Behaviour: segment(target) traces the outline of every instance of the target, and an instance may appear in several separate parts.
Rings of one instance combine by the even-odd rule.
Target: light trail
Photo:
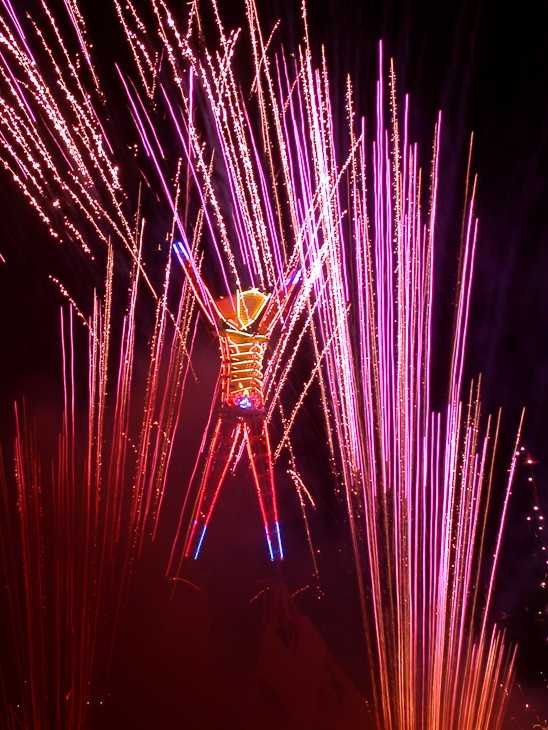
[[[109,251],[105,301],[95,300],[93,316],[86,322],[89,334],[89,380],[87,386],[75,379],[75,362],[83,353],[74,349],[82,338],[70,313],[68,329],[64,311],[61,318],[64,397],[63,422],[57,459],[49,469],[42,469],[35,434],[27,425],[27,416],[16,408],[15,470],[11,476],[3,468],[1,479],[3,510],[0,522],[2,568],[8,588],[12,630],[12,656],[17,700],[12,701],[13,680],[0,705],[2,725],[9,728],[92,727],[100,719],[116,625],[135,559],[146,531],[154,528],[169,459],[182,388],[189,364],[185,342],[191,333],[193,303],[187,293],[182,298],[176,328],[167,336],[162,299],[148,356],[150,364],[146,388],[136,386],[134,380],[135,346],[141,336],[137,330],[142,285],[139,264],[135,263],[119,350],[112,343],[118,334],[113,323],[112,297],[114,277],[112,246]],[[88,390],[87,423],[83,428],[74,404]],[[106,408],[113,408],[113,417],[106,418]],[[18,515],[19,535],[15,528],[14,513]],[[167,370],[161,376],[159,362]]]
[[[348,204],[351,232],[346,239],[341,224],[342,194],[328,205],[327,198],[335,177],[335,145],[330,121],[327,71],[313,72],[310,54],[306,54],[303,80],[309,122],[316,144],[314,160],[325,191],[324,223],[329,252],[325,258],[325,297],[319,331],[327,349],[325,357],[330,422],[344,483],[376,692],[377,724],[387,730],[500,728],[513,676],[514,651],[509,653],[498,630],[487,631],[487,618],[515,461],[513,457],[490,568],[487,595],[483,593],[480,566],[486,559],[485,527],[490,514],[494,450],[489,426],[481,443],[479,388],[472,388],[465,407],[460,399],[477,225],[474,215],[474,192],[467,203],[448,404],[445,416],[430,414],[431,336],[435,220],[441,117],[436,128],[428,217],[423,223],[421,179],[416,148],[408,143],[406,100],[403,125],[404,149],[400,145],[394,74],[391,70],[389,131],[384,122],[385,99],[382,80],[378,82],[376,139],[373,145],[373,186],[367,190],[363,126],[358,152],[352,162]],[[355,141],[351,88],[349,84],[348,107],[351,147]],[[372,595],[366,599],[365,585]]]

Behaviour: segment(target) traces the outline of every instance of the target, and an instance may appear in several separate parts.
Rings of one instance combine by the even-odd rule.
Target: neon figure
[[[268,295],[255,288],[244,291],[237,290],[235,296],[215,300],[199,275],[190,253],[184,243],[177,242],[173,248],[187,276],[202,312],[218,337],[221,357],[221,407],[210,446],[195,508],[195,513],[187,537],[184,556],[197,558],[221,487],[242,434],[246,445],[265,529],[270,560],[284,560],[275,493],[272,458],[264,407],[263,372],[263,359],[270,338],[275,327],[288,307],[293,293],[301,280],[301,271],[297,270],[290,277],[284,291]]]

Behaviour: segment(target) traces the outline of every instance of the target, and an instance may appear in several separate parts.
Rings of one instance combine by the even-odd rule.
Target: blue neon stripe
[[[281,540],[279,523],[276,520],[276,530],[278,539],[278,543],[280,555],[280,559],[282,559],[282,561],[284,556],[283,554],[283,550]]]
[[[186,246],[180,241],[173,244],[173,248],[175,249],[176,253],[180,253],[184,258],[188,260],[190,257],[189,253],[187,250]]]
[[[265,526],[265,529],[267,540],[268,547],[271,561],[274,561],[274,557],[272,547],[270,538],[268,532],[267,528]]]
[[[302,272],[299,268],[292,278],[290,282],[290,286],[297,284],[301,279],[302,277]]]
[[[203,529],[201,537],[196,551],[194,559],[196,560],[198,556],[200,550],[205,534],[207,527],[207,525],[205,525]]]

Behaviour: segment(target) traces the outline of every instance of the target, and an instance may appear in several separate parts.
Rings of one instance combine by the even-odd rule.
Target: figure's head
[[[257,289],[250,289],[245,291],[237,290],[233,298],[227,297],[217,301],[216,304],[222,316],[230,323],[237,328],[245,328],[259,319],[270,297]]]

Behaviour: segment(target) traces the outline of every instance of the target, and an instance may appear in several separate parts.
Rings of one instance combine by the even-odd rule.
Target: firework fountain
[[[6,5],[2,21],[3,69],[2,113],[4,164],[55,238],[78,244],[92,261],[96,255],[107,261],[103,300],[96,295],[91,303],[76,302],[60,282],[54,281],[70,302],[70,320],[62,314],[64,413],[58,458],[46,469],[41,464],[33,426],[16,410],[15,487],[3,481],[2,550],[7,577],[9,608],[13,631],[13,666],[4,666],[9,688],[3,694],[3,727],[91,727],[103,702],[115,628],[134,560],[141,547],[143,536],[154,528],[185,378],[188,372],[193,302],[184,291],[174,316],[167,307],[170,272],[169,260],[159,295],[144,269],[142,255],[145,224],[137,206],[132,215],[112,160],[112,152],[97,113],[50,13],[45,10],[61,61],[59,66],[40,29],[35,29],[61,93],[57,99],[40,70],[11,6]],[[110,240],[130,254],[131,269],[125,317],[116,316],[113,306],[115,249]],[[147,296],[155,308],[153,332],[146,332],[148,373],[144,387],[134,381],[134,361],[139,338],[138,312],[147,310]],[[76,380],[74,342],[81,342],[80,321],[89,331],[88,384]],[[76,5],[69,10],[77,31],[83,29]],[[13,526],[14,508],[19,512],[19,531]],[[81,392],[88,391],[87,405],[80,402]],[[82,424],[82,408],[88,417]]]
[[[421,180],[416,147],[408,143],[406,102],[401,140],[395,100],[395,78],[392,70],[390,88],[391,134],[384,127],[383,81],[377,85],[377,132],[373,150],[373,190],[366,191],[364,125],[356,142],[350,81],[347,96],[351,143],[358,151],[352,160],[349,197],[351,238],[345,242],[339,200],[331,205],[325,239],[333,243],[328,269],[326,317],[321,324],[322,340],[330,343],[326,364],[329,410],[347,502],[369,643],[378,672],[374,686],[378,691],[379,725],[389,728],[499,727],[511,683],[513,658],[506,653],[500,633],[488,634],[487,617],[501,537],[499,532],[484,596],[480,577],[498,425],[480,441],[479,387],[472,386],[466,407],[459,403],[477,226],[473,214],[474,195],[466,203],[448,405],[444,416],[430,413],[430,386],[434,240],[439,139],[439,122],[435,141],[428,210],[423,220]],[[329,97],[325,68],[322,83],[313,83],[309,57],[305,67],[309,78],[307,104],[310,129],[317,130],[315,159],[323,161],[327,181],[336,175],[334,145],[320,110],[328,109]],[[500,526],[503,522],[517,456],[513,457]],[[363,575],[371,593],[366,597]],[[351,252],[345,261],[340,252]]]
[[[355,119],[350,81],[347,89],[348,153],[338,162],[326,65],[315,68],[307,37],[295,59],[273,54],[261,31],[254,3],[246,5],[254,73],[252,109],[244,102],[232,62],[240,33],[226,32],[214,2],[216,42],[204,46],[201,19],[193,6],[184,32],[164,2],[151,0],[154,33],[131,3],[113,3],[141,80],[138,87],[119,71],[139,140],[161,193],[161,205],[171,220],[163,282],[159,286],[145,265],[145,221],[121,184],[114,143],[105,130],[104,98],[77,3],[66,4],[79,51],[72,55],[46,5],[47,33],[35,23],[32,44],[7,0],[0,22],[2,97],[0,103],[2,163],[55,238],[77,244],[89,258],[106,258],[107,273],[104,302],[94,299],[91,316],[60,286],[89,330],[89,372],[85,468],[79,466],[71,319],[63,340],[65,403],[58,462],[51,470],[51,505],[44,509],[45,489],[32,432],[19,415],[15,452],[20,538],[14,534],[10,486],[3,482],[2,552],[7,571],[21,709],[3,704],[5,727],[89,727],[104,686],[117,618],[133,562],[146,537],[157,529],[164,485],[192,351],[194,302],[191,288],[185,283],[173,312],[168,304],[172,291],[171,247],[175,241],[204,268],[207,257],[215,259],[225,298],[248,287],[281,291],[297,266],[302,271],[302,285],[266,365],[263,386],[266,423],[276,421],[281,434],[272,448],[274,462],[284,454],[301,502],[306,530],[306,491],[291,438],[292,427],[314,381],[319,383],[330,460],[345,496],[372,669],[378,724],[387,730],[499,727],[512,680],[513,657],[487,619],[513,468],[512,464],[485,593],[482,571],[498,424],[480,440],[479,387],[472,386],[466,406],[460,403],[465,340],[476,237],[473,191],[467,196],[447,411],[430,413],[431,341],[439,124],[436,133],[426,215],[416,149],[407,138],[407,101],[399,121],[393,72],[387,101],[382,80],[377,86],[377,130],[367,187],[365,125]],[[139,301],[145,297],[157,310],[150,340],[146,386],[136,393],[133,371]],[[127,312],[116,338],[112,330],[115,257],[130,257],[131,275]],[[50,508],[54,516],[55,597],[46,601],[44,520]],[[309,375],[291,400],[287,387],[297,352],[306,342],[311,353]],[[235,468],[243,452],[244,441],[235,439],[229,454]],[[179,526],[190,525],[191,485]],[[159,107],[165,114],[167,133],[154,123]],[[177,152],[170,161],[165,136]],[[388,132],[384,121],[387,103],[391,112]],[[92,95],[81,81],[85,67]],[[38,39],[40,59],[30,50]],[[22,562],[14,557],[20,539]]]

